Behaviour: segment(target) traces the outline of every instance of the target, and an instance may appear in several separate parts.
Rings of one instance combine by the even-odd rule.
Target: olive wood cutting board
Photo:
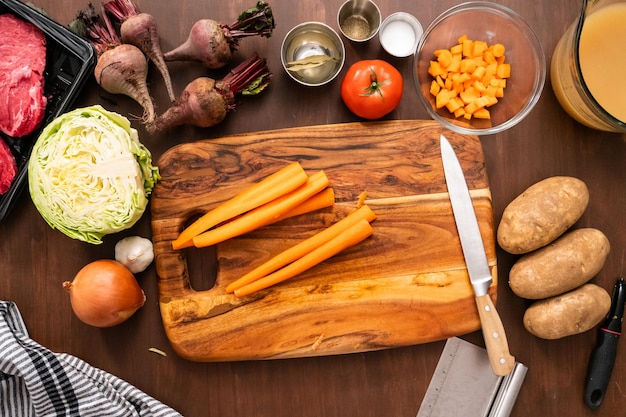
[[[476,331],[481,327],[445,183],[439,147],[440,126],[432,121],[406,120],[299,127],[231,136],[177,145],[166,152],[158,162],[162,178],[155,188],[151,202],[152,227],[162,320],[173,349],[184,358],[194,361],[221,361],[270,359],[353,353],[435,341]],[[309,173],[324,169],[335,192],[336,204],[330,208],[288,219],[210,248],[173,250],[171,243],[188,223],[209,209],[295,160]],[[329,225],[356,208],[359,195],[365,191],[367,203],[377,215],[371,237],[294,278],[241,299],[224,291],[228,284],[267,259]],[[491,196],[479,137],[445,132],[461,162],[471,193],[493,278],[490,294],[495,301],[497,286],[496,257]],[[209,282],[207,289],[194,288],[195,282]]]

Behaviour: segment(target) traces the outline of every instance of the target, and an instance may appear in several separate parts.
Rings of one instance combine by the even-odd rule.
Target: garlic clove
[[[154,260],[154,254],[153,245],[150,239],[144,238],[140,236],[129,236],[119,241],[115,246],[115,259],[124,265],[134,274],[144,271]]]

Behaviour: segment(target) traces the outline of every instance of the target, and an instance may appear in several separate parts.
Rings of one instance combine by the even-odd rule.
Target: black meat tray
[[[0,222],[6,217],[27,182],[27,166],[32,148],[43,128],[58,116],[68,111],[95,67],[97,57],[94,49],[89,42],[30,6],[18,0],[0,0],[0,14],[11,13],[18,17],[35,24],[47,36],[47,49],[44,93],[48,99],[47,107],[43,121],[37,129],[29,135],[19,138],[12,138],[0,132],[0,140],[4,140],[8,145],[16,159],[18,171],[8,191],[0,196]]]

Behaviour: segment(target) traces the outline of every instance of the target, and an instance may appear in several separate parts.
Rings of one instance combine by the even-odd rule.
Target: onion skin
[[[82,268],[76,275],[72,281],[64,281],[63,288],[70,293],[71,306],[77,317],[86,324],[96,327],[112,327],[125,321],[145,304],[146,297],[130,270],[122,264],[113,260],[104,259],[91,262]]]

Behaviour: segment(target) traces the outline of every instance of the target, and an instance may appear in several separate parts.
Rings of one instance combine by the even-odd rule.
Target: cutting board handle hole
[[[186,253],[187,269],[191,287],[197,291],[209,290],[215,286],[217,274],[217,252],[215,247],[209,247],[200,249],[196,248],[189,248],[185,249]]]

